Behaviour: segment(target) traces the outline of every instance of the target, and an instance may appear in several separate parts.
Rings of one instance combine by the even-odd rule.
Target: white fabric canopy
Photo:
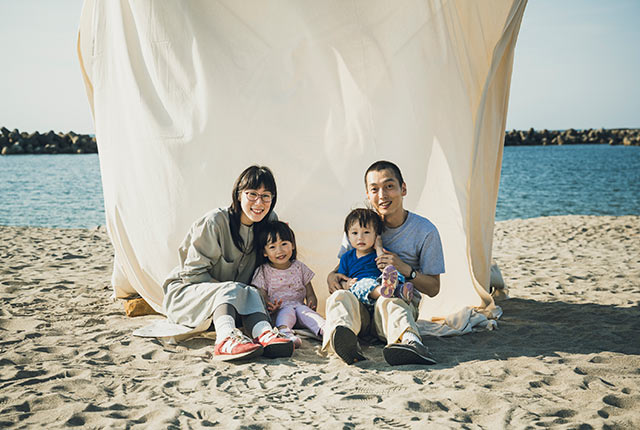
[[[95,123],[102,175],[107,227],[116,253],[113,282],[117,297],[139,293],[154,309],[161,311],[163,279],[178,262],[177,248],[192,222],[211,208],[229,205],[233,180],[250,164],[267,165],[274,171],[278,186],[277,214],[296,231],[300,259],[316,272],[314,286],[322,305],[327,296],[326,275],[336,265],[342,225],[346,212],[365,201],[363,173],[372,162],[385,158],[400,165],[408,188],[405,207],[429,218],[440,229],[446,264],[439,296],[421,301],[421,319],[453,314],[470,305],[491,312],[495,307],[488,292],[493,228],[514,47],[526,0],[442,1],[431,0],[287,1],[251,1],[85,0],[81,19],[78,49]]]

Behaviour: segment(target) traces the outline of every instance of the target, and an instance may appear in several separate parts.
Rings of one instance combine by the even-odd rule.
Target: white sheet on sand
[[[78,51],[95,123],[103,185],[107,228],[115,251],[113,284],[117,298],[139,293],[155,310],[162,312],[162,280],[177,263],[176,250],[191,222],[212,208],[228,205],[233,181],[244,168],[253,163],[268,165],[275,173],[278,186],[277,211],[281,219],[288,221],[297,235],[300,259],[314,270],[321,313],[326,298],[325,275],[335,266],[343,219],[348,210],[364,203],[363,172],[376,159],[391,159],[402,168],[408,188],[405,207],[429,218],[440,229],[446,264],[440,295],[421,302],[420,318],[425,321],[455,313],[468,306],[493,317],[500,313],[488,292],[493,228],[514,47],[527,0],[489,0],[478,2],[463,0],[358,0],[349,2],[249,1],[85,0],[80,23]]]
[[[441,320],[431,321],[419,320],[418,325],[421,335],[426,336],[436,336],[440,337],[461,335],[481,330],[492,330],[498,327],[495,319],[490,319],[485,315],[470,307],[465,307],[459,311],[449,315]],[[177,324],[170,323],[167,319],[153,321],[151,324],[133,331],[133,335],[141,337],[147,337],[162,338],[171,343],[175,343],[188,338],[201,335],[206,332],[211,335],[207,337],[213,337],[216,335],[206,331],[211,324],[211,320],[206,321],[198,327],[192,328]],[[321,339],[306,330],[302,330],[299,334],[318,339],[321,343]],[[501,314],[496,316],[497,319]]]

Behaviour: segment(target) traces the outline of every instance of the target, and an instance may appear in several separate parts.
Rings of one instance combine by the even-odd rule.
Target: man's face
[[[379,171],[370,171],[366,176],[366,188],[367,198],[377,212],[384,218],[390,217],[399,211],[403,211],[403,198],[406,194],[406,186],[404,183],[400,184],[398,180],[391,170],[386,169]]]

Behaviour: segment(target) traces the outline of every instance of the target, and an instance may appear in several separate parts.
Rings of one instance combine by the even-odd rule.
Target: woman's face
[[[261,186],[257,189],[245,189],[240,192],[240,203],[242,210],[240,220],[242,224],[250,226],[254,223],[260,222],[267,214],[271,206],[273,196],[271,192],[267,190],[264,186]]]

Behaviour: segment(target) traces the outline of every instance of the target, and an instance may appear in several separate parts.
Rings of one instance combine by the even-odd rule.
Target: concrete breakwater
[[[0,155],[27,154],[46,154],[97,153],[98,151],[95,137],[87,134],[77,134],[72,131],[65,133],[50,131],[43,134],[36,131],[32,133],[20,132],[17,128],[11,131],[4,127],[0,129]],[[532,128],[527,131],[513,130],[505,132],[504,146],[545,145],[588,144],[628,145],[640,146],[640,129],[597,129],[577,130],[573,129],[563,130],[536,130]]]
[[[77,134],[72,131],[65,133],[50,131],[43,134],[36,132],[31,133],[21,132],[17,129],[10,131],[3,126],[0,130],[0,155],[25,154],[74,154],[97,153],[96,137],[85,134]]]
[[[588,144],[601,144],[633,146],[640,146],[640,129],[595,129],[577,130],[573,129],[561,130],[535,130],[532,128],[527,131],[513,130],[505,132],[504,146],[545,145]]]

